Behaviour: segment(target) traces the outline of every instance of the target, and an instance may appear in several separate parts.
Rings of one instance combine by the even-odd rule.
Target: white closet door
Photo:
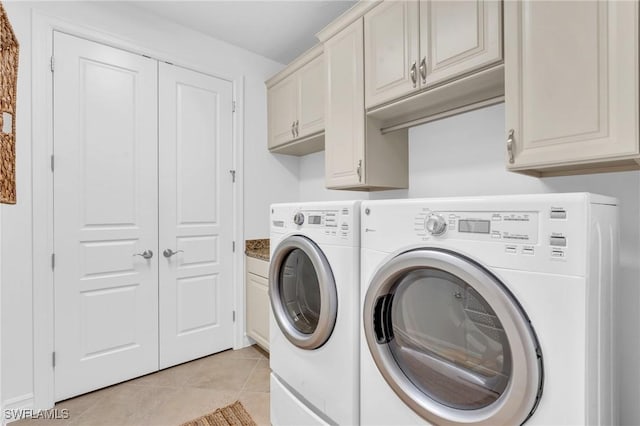
[[[160,253],[160,367],[163,368],[233,347],[232,210],[232,180],[229,171],[232,167],[232,86],[230,82],[167,64],[161,62],[159,70],[159,145],[160,188],[159,233],[161,251],[170,250],[176,254]]]
[[[55,71],[54,76],[54,139],[55,169],[54,177],[55,291],[55,399],[60,400],[151,372],[158,369],[158,325],[157,186],[157,62],[141,56],[56,32],[54,38]],[[154,254],[149,260],[135,254],[152,250]]]

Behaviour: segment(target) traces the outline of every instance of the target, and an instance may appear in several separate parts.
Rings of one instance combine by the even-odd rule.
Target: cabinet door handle
[[[359,180],[359,182],[362,182],[362,160],[359,160],[357,168],[357,173]]]
[[[410,71],[410,75],[413,85],[414,89],[417,85],[417,76],[416,61],[414,61],[411,67]]]
[[[164,257],[169,258],[179,253],[183,252],[183,250],[180,250],[174,251],[171,249],[165,249],[163,252]]]
[[[299,135],[299,122],[297,119],[295,122],[295,136],[298,137]]]
[[[422,82],[422,84],[426,84],[426,57],[427,56],[423,57],[420,63],[419,69]]]
[[[508,134],[507,143],[507,151],[510,165],[514,163],[514,142],[515,144],[514,135],[514,130],[510,129]]]
[[[296,138],[295,137],[295,121],[293,121],[291,127],[291,129],[292,137]]]

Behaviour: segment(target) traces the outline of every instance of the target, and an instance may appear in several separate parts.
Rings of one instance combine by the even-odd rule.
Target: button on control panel
[[[566,237],[562,236],[551,236],[549,242],[551,246],[562,247],[566,247],[567,245],[567,241]]]

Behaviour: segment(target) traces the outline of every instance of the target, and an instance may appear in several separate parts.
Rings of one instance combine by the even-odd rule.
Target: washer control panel
[[[330,236],[342,237],[347,238],[351,232],[351,228],[348,209],[340,210],[305,210],[297,211],[294,216],[293,223],[299,227],[303,227],[306,229],[316,228],[317,229],[322,229],[324,234]]]

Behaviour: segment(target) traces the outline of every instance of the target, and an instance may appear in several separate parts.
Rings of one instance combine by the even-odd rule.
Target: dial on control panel
[[[300,212],[297,212],[294,216],[293,221],[296,225],[300,226],[300,225],[304,224],[305,218],[304,219],[304,214]]]
[[[440,215],[436,214],[431,214],[427,219],[425,225],[427,230],[431,235],[438,236],[442,235],[446,232],[447,224],[445,218]]]

